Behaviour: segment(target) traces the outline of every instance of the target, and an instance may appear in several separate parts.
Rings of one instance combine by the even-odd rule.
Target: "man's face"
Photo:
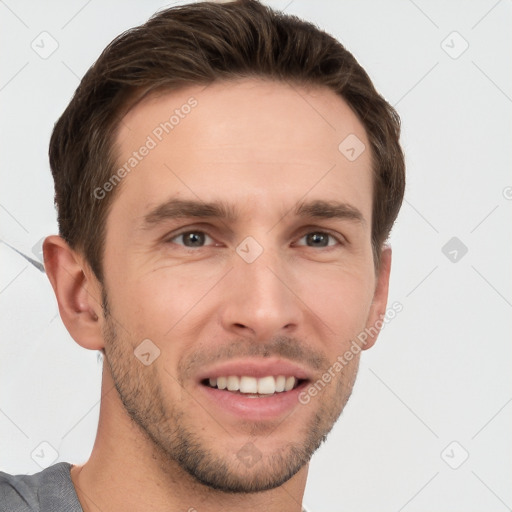
[[[372,175],[369,148],[351,162],[337,147],[351,133],[369,147],[364,128],[344,101],[327,89],[308,90],[270,81],[245,80],[187,89],[148,98],[131,110],[121,124],[118,136],[120,167],[139,151],[138,160],[121,184],[108,217],[103,265],[108,309],[105,336],[106,359],[127,414],[134,420],[170,467],[177,464],[207,485],[229,491],[256,491],[279,486],[304,466],[330,430],[349,397],[357,371],[358,355],[336,372],[332,367],[369,323],[376,282],[371,244]],[[299,400],[300,393],[319,380],[330,367],[333,378],[304,406]],[[168,134],[159,124],[169,120],[178,109]],[[138,148],[152,146],[143,158]]]

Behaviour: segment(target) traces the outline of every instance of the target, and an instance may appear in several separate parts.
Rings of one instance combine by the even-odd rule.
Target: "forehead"
[[[216,82],[208,86],[195,86],[175,91],[151,95],[133,107],[120,124],[117,135],[118,165],[125,168],[122,186],[113,204],[119,203],[139,217],[170,196],[207,201],[224,200],[248,206],[256,201],[261,208],[272,205],[285,209],[307,194],[313,199],[352,200],[370,216],[368,201],[372,190],[371,156],[364,127],[345,101],[331,90],[323,87],[307,88],[292,84],[259,79],[245,79],[231,82]]]

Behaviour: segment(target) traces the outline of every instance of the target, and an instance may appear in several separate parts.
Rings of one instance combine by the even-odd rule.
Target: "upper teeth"
[[[273,394],[277,392],[289,391],[294,388],[297,382],[296,378],[292,376],[287,377],[283,376],[268,376],[261,378],[257,378],[249,376],[226,376],[215,378],[209,378],[209,386],[216,387],[221,390],[226,389],[230,391],[240,391],[241,393],[260,394]]]

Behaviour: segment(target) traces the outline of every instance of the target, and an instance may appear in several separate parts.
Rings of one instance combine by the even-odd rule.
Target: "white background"
[[[339,38],[366,68],[380,92],[398,109],[403,121],[403,143],[409,168],[406,200],[391,238],[395,255],[389,304],[399,300],[404,309],[384,330],[376,346],[364,354],[353,396],[328,440],[313,458],[304,503],[313,511],[504,511],[512,507],[512,453],[511,318],[512,300],[510,215],[512,207],[511,143],[512,139],[512,0],[434,1],[419,0],[314,2],[287,0],[268,3],[310,20]],[[51,128],[67,104],[81,77],[110,40],[125,29],[141,23],[165,4],[157,1],[26,1],[0,0],[0,142],[0,260],[0,304],[2,336],[0,347],[0,469],[14,474],[39,472],[36,455],[43,453],[47,464],[53,461],[84,462],[90,454],[98,420],[101,365],[94,354],[75,345],[60,321],[53,292],[45,275],[5,244],[34,257],[39,239],[57,231],[47,150]],[[55,52],[44,60],[30,46],[46,30],[59,45]],[[454,236],[469,249],[453,263],[440,249]]]

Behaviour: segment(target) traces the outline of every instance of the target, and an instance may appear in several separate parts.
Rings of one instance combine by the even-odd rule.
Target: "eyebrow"
[[[349,204],[335,201],[316,200],[306,203],[303,202],[298,204],[295,210],[295,215],[301,217],[350,220],[359,222],[365,224],[365,219],[359,209]]]
[[[221,201],[207,202],[191,200],[185,200],[173,198],[158,206],[153,209],[143,217],[143,228],[150,228],[165,221],[177,218],[215,218],[231,222],[235,221],[237,216],[234,208],[230,205]]]
[[[149,229],[165,221],[180,218],[199,218],[203,219],[212,218],[234,223],[238,217],[236,209],[234,205],[221,201],[205,202],[193,200],[186,200],[173,198],[155,207],[143,217],[142,229]],[[294,212],[295,216],[303,218],[326,219],[337,219],[355,221],[365,224],[365,220],[361,212],[350,204],[335,201],[316,200],[308,202],[302,202],[296,205]]]

